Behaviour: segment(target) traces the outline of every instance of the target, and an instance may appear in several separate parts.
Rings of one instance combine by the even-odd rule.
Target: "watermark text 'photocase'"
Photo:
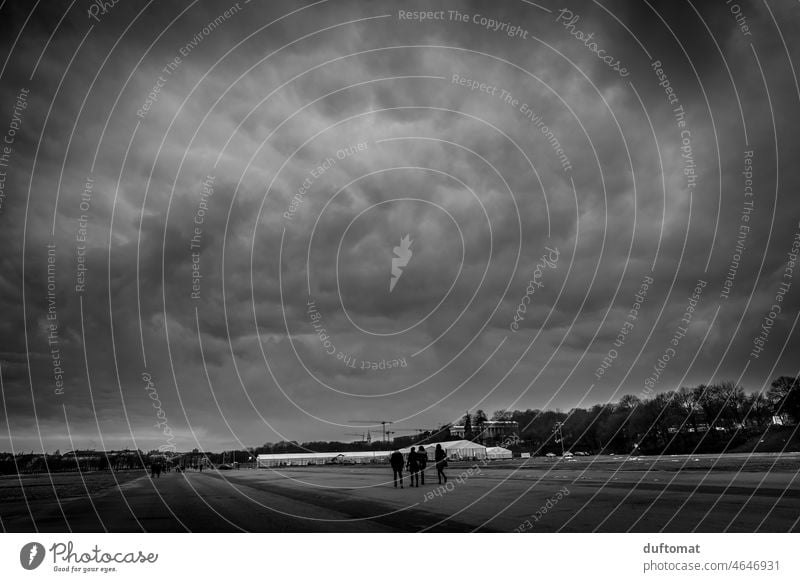
[[[523,296],[518,305],[512,322],[510,326],[511,331],[516,332],[519,328],[519,323],[525,319],[525,314],[534,294],[536,290],[543,287],[542,279],[545,269],[549,268],[553,269],[557,267],[559,256],[559,250],[548,247],[544,247],[548,254],[543,254],[536,266],[526,289],[526,294]]]

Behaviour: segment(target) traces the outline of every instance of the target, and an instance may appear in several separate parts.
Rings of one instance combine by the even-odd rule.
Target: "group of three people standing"
[[[424,471],[427,465],[428,459],[427,453],[423,446],[419,446],[417,450],[412,446],[405,462],[402,453],[396,450],[391,454],[390,461],[393,471],[394,487],[396,488],[399,480],[400,488],[403,488],[403,468],[406,467],[410,473],[411,487],[424,485]],[[446,454],[440,445],[437,443],[434,456],[439,484],[447,482],[447,477],[444,473],[444,469],[447,465]]]

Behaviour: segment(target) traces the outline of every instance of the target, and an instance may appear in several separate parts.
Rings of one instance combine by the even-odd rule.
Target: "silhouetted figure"
[[[404,461],[402,453],[396,450],[392,454],[390,457],[390,462],[393,472],[394,487],[396,488],[398,484],[398,479],[400,484],[400,488],[403,488],[403,471]]]
[[[417,451],[417,455],[419,471],[418,475],[419,475],[418,479],[424,487],[425,484],[424,473],[427,463],[427,453],[423,446],[419,446]]]
[[[435,451],[435,462],[437,471],[437,475],[439,484],[442,484],[442,481],[447,482],[447,477],[444,472],[444,468],[447,466],[447,456],[445,450],[437,443]]]
[[[417,488],[419,485],[419,468],[418,459],[417,455],[415,451],[415,447],[411,447],[407,460],[407,467],[410,473],[411,488],[415,486],[415,480]]]
[[[156,477],[157,465],[154,461],[152,464],[151,462],[151,479],[153,479]]]

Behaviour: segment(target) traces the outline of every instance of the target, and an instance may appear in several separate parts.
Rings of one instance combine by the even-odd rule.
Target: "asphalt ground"
[[[406,472],[403,490],[392,486],[390,468],[380,465],[351,465],[170,473],[156,479],[142,476],[88,495],[35,496],[26,502],[18,497],[0,498],[0,519],[4,531],[78,532],[129,531],[171,532],[176,531],[340,532],[421,531],[456,532],[479,531],[602,532],[777,532],[800,531],[800,454],[708,455],[653,458],[583,457],[570,461],[545,459],[452,463],[447,470],[449,485],[439,489],[434,468],[428,467],[425,486],[410,488]],[[82,476],[89,483],[92,473]]]

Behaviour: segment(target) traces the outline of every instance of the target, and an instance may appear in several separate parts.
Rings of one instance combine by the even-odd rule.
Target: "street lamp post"
[[[563,436],[562,428],[563,424],[561,422],[557,422],[554,427],[554,432],[556,436],[556,442],[560,442],[562,451],[562,458],[565,452]]]

